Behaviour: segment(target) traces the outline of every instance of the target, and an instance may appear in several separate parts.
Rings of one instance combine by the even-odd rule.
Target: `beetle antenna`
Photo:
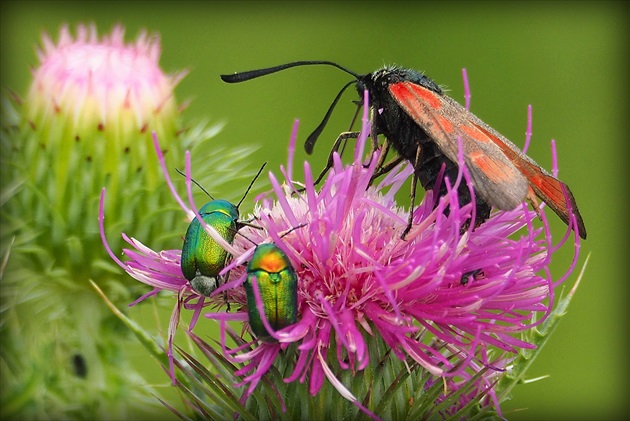
[[[359,79],[360,75],[336,63],[329,61],[296,61],[293,62],[267,68],[241,72],[234,73],[229,75],[220,75],[222,80],[227,83],[237,83],[246,81],[263,76],[281,71],[287,69],[299,66],[312,65],[327,65],[335,67],[351,75],[357,79]]]
[[[237,210],[243,201],[252,187],[254,183],[260,175],[265,166],[266,166],[267,162],[264,162],[255,176],[250,183],[250,184],[245,192],[243,196],[236,206]]]
[[[356,81],[350,81],[344,85],[335,98],[331,104],[323,119],[316,129],[310,134],[305,142],[305,149],[308,154],[312,154],[314,146],[318,138],[321,134],[331,116],[334,109],[340,99],[345,90],[352,84]]]
[[[309,224],[307,223],[303,223],[291,228],[285,232],[286,233],[281,234],[279,238],[282,238],[294,231],[300,228],[304,227]]]
[[[242,233],[237,230],[236,232],[235,230],[235,234],[237,234],[244,238],[251,243],[256,247],[259,245],[251,239],[249,237]]]
[[[291,228],[279,236],[279,238],[282,238],[294,231],[307,225],[309,224],[307,223],[303,223]],[[257,247],[259,244],[256,243],[251,239],[241,232],[237,230],[235,233],[241,236]]]
[[[191,181],[196,185],[208,196],[213,200],[215,200],[215,198],[202,186],[198,183],[195,179],[191,178]],[[176,171],[181,175],[185,177],[187,177],[185,173],[180,170],[176,168]]]

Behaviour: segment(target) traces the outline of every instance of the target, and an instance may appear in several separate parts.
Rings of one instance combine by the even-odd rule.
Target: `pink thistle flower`
[[[510,355],[534,346],[519,339],[519,333],[542,323],[551,310],[554,300],[553,290],[572,270],[578,258],[579,238],[575,236],[575,255],[567,273],[556,282],[547,271],[552,255],[569,238],[570,232],[555,247],[542,210],[543,228],[534,228],[536,213],[524,207],[508,212],[495,212],[490,220],[473,230],[472,226],[461,235],[462,228],[472,216],[475,203],[460,207],[457,202],[457,183],[470,181],[461,157],[459,180],[445,180],[449,193],[434,210],[434,198],[429,193],[414,211],[414,225],[404,241],[399,237],[406,224],[406,212],[395,204],[394,195],[413,170],[407,163],[394,170],[376,187],[369,187],[377,156],[372,156],[367,167],[362,160],[368,125],[364,115],[363,135],[358,139],[353,164],[344,166],[338,156],[321,189],[314,188],[311,167],[305,162],[304,193],[297,194],[289,170],[282,183],[270,173],[275,202],[264,200],[254,213],[264,231],[244,229],[243,234],[256,243],[266,242],[269,236],[291,259],[299,280],[299,322],[276,333],[277,343],[262,343],[251,351],[236,356],[235,361],[248,364],[238,372],[249,386],[244,396],[252,393],[258,382],[271,366],[279,351],[299,341],[294,371],[285,381],[309,381],[310,394],[316,394],[327,379],[345,396],[358,405],[357,401],[328,368],[333,357],[343,370],[362,371],[369,363],[368,342],[372,336],[379,336],[401,360],[411,359],[433,375],[447,379],[454,392],[483,367],[489,374],[478,380],[479,386],[498,405],[492,392],[491,375],[504,371],[506,363],[488,362],[487,357],[491,348]],[[205,316],[222,321],[238,320],[236,315],[218,313]],[[243,247],[243,254],[250,245],[236,237],[235,248]],[[284,238],[281,234],[301,224],[307,224]],[[443,212],[447,205],[451,208],[448,217]]]
[[[415,362],[437,381],[441,379],[447,387],[437,401],[445,400],[474,380],[474,387],[459,397],[459,405],[448,410],[449,414],[473,400],[500,408],[493,386],[518,350],[535,347],[519,338],[520,333],[543,323],[554,305],[554,290],[572,271],[578,259],[580,239],[574,232],[574,259],[561,279],[553,280],[548,267],[554,252],[570,239],[571,229],[555,246],[541,207],[542,228],[533,226],[536,213],[524,205],[516,210],[496,212],[481,227],[463,229],[474,215],[474,202],[459,207],[457,192],[458,183],[471,183],[461,155],[458,180],[443,179],[449,194],[436,200],[430,192],[413,212],[413,227],[403,241],[400,236],[407,222],[407,211],[396,205],[395,194],[414,171],[409,163],[392,170],[377,186],[370,186],[379,151],[364,161],[364,150],[369,128],[367,113],[363,114],[363,134],[358,138],[353,162],[345,166],[335,153],[333,166],[320,189],[316,189],[309,163],[304,163],[305,181],[299,184],[292,177],[296,129],[291,138],[287,170],[282,167],[283,181],[269,173],[273,194],[261,198],[253,213],[262,230],[243,227],[230,250],[235,260],[221,272],[231,271],[230,280],[215,291],[214,297],[226,291],[230,301],[242,305],[236,313],[212,312],[205,316],[221,322],[221,343],[225,356],[244,366],[234,374],[243,378],[237,386],[246,386],[242,400],[250,396],[283,350],[296,343],[293,370],[284,382],[307,382],[310,393],[316,395],[328,380],[343,396],[374,418],[331,369],[331,362],[344,371],[358,373],[383,355],[371,355],[369,343],[379,337],[399,360]],[[227,347],[228,322],[247,321],[246,305],[263,306],[256,286],[257,303],[248,303],[241,287],[246,277],[243,266],[253,253],[252,243],[259,244],[272,241],[289,256],[298,278],[298,322],[275,333],[264,316],[262,321],[275,342],[253,342],[232,350]],[[188,288],[176,268],[177,251],[164,255],[146,250],[142,253],[153,258],[124,264],[132,276],[159,289]],[[190,212],[181,199],[177,198],[183,208]]]

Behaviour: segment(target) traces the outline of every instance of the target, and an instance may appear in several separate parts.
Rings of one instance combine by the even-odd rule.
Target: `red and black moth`
[[[306,141],[305,148],[310,155],[316,141],[328,120],[336,104],[347,87],[354,83],[361,98],[364,90],[369,91],[373,122],[372,136],[382,134],[398,154],[397,159],[388,164],[381,164],[378,174],[382,174],[404,159],[411,162],[416,170],[412,190],[412,207],[416,179],[427,190],[432,190],[441,171],[453,181],[457,175],[458,149],[461,141],[465,163],[470,174],[475,194],[476,214],[475,226],[488,219],[492,207],[502,210],[512,210],[528,199],[537,210],[539,197],[567,224],[571,222],[570,213],[574,215],[577,226],[573,227],[582,238],[586,238],[586,230],[575,200],[568,186],[544,170],[506,138],[486,124],[463,106],[445,94],[435,82],[418,71],[396,67],[386,67],[364,75],[357,74],[331,61],[299,61],[273,67],[221,76],[222,80],[229,83],[241,82],[297,66],[312,65],[330,65],[342,70],[356,78],[341,89],[328,110],[322,122]],[[458,192],[460,206],[472,201],[468,186],[461,182]],[[342,137],[354,137],[356,133],[344,133],[337,141],[333,150],[338,148]],[[438,196],[446,194],[446,186],[442,182]],[[402,236],[411,228],[410,224]]]

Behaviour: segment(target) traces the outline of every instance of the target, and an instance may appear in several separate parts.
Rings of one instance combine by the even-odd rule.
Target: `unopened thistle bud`
[[[98,199],[103,186],[116,193],[117,200],[108,202],[107,209],[128,226],[136,227],[155,240],[182,218],[176,213],[162,210],[169,201],[168,190],[164,187],[152,146],[151,132],[159,133],[171,155],[181,157],[180,109],[174,97],[174,89],[186,72],[167,75],[159,66],[160,38],[142,33],[134,43],[124,43],[124,27],[116,26],[109,35],[98,37],[95,26],[79,26],[75,37],[63,26],[56,44],[47,34],[38,53],[39,63],[32,71],[33,79],[26,97],[3,101],[1,153],[2,221],[2,255],[8,257],[0,275],[3,282],[1,331],[3,340],[1,360],[3,368],[2,417],[25,419],[59,418],[124,419],[126,410],[141,401],[146,392],[137,387],[139,377],[126,364],[120,327],[90,286],[88,279],[97,279],[117,302],[129,300],[129,285],[113,272],[100,243],[98,227]]]
[[[6,206],[9,214],[26,223],[16,234],[17,246],[26,245],[22,232],[31,231],[29,243],[47,251],[37,259],[45,264],[52,261],[70,271],[91,275],[91,268],[100,254],[96,223],[97,217],[94,206],[103,185],[116,192],[120,201],[109,204],[109,210],[127,221],[136,220],[138,216],[148,217],[158,204],[163,203],[156,165],[147,165],[153,158],[150,135],[153,130],[163,136],[171,153],[179,152],[177,135],[179,111],[172,91],[184,74],[166,75],[158,65],[160,50],[159,39],[142,33],[134,44],[124,44],[124,28],[116,26],[110,35],[98,38],[95,27],[79,26],[75,39],[64,26],[57,44],[45,35],[42,48],[38,53],[40,64],[33,72],[33,81],[18,113],[21,117],[8,152],[10,166],[2,176],[19,182],[20,186]],[[123,202],[133,205],[123,209],[118,205]]]

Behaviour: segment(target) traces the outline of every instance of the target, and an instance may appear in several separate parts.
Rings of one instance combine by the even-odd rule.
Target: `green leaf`
[[[560,299],[557,305],[546,320],[541,324],[539,329],[531,329],[528,335],[527,341],[535,345],[536,349],[526,350],[522,350],[513,362],[512,370],[504,375],[499,382],[497,386],[497,395],[501,401],[505,400],[515,385],[526,382],[525,377],[527,371],[533,363],[552,334],[558,326],[561,319],[567,312],[568,307],[576,292],[590,258],[590,253],[586,259],[574,285],[565,298]]]

